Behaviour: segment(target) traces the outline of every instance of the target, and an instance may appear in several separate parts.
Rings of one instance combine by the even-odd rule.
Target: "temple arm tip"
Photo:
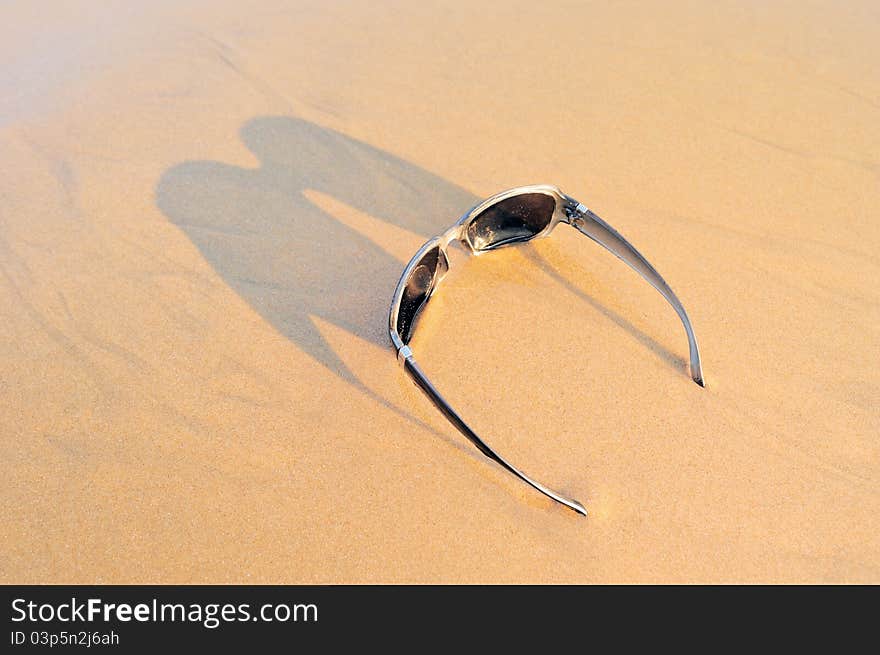
[[[694,382],[702,388],[706,387],[701,364],[698,351],[696,350],[695,343],[693,342],[694,346],[692,349],[692,354],[690,368],[691,377]]]

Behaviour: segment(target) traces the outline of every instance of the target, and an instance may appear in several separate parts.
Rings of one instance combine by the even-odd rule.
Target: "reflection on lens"
[[[552,196],[541,193],[526,193],[507,198],[487,208],[471,221],[467,228],[467,236],[475,250],[484,250],[515,242],[526,241],[542,231],[550,223],[555,207],[555,200]]]
[[[414,321],[416,316],[430,294],[438,268],[438,264],[445,265],[445,256],[440,251],[439,246],[435,246],[426,252],[410,272],[404,289],[397,320],[397,330],[404,344],[409,342]]]

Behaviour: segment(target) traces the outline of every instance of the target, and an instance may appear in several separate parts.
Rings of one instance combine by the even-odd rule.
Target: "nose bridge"
[[[456,240],[463,244],[469,252],[474,252],[474,247],[469,241],[466,236],[466,229],[472,218],[469,214],[465,219],[463,219],[452,226],[445,232],[440,237],[441,250],[446,254],[446,249],[451,242]]]

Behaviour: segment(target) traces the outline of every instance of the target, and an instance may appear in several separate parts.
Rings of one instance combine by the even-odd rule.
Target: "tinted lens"
[[[467,233],[472,246],[477,250],[489,249],[509,243],[528,240],[538,234],[550,223],[555,207],[555,199],[551,196],[541,193],[528,193],[514,196],[498,202],[481,212],[468,226]]]
[[[404,289],[397,320],[397,330],[402,340],[405,344],[409,342],[415,318],[431,293],[439,268],[441,273],[448,268],[445,254],[441,252],[439,246],[435,246],[426,252],[410,272]]]

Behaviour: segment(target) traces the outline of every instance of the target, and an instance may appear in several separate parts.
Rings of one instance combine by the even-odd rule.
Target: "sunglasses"
[[[535,185],[512,189],[495,195],[472,208],[450,229],[426,242],[406,266],[395,291],[390,309],[389,324],[390,337],[399,361],[414,382],[449,421],[486,456],[523,481],[555,501],[585,516],[583,505],[552,490],[528,476],[503,458],[475,433],[443,398],[416,363],[409,345],[416,319],[449,269],[447,250],[450,243],[456,241],[475,254],[549,235],[560,222],[570,225],[621,259],[658,290],[673,307],[683,323],[689,341],[690,375],[699,386],[704,386],[699,351],[689,318],[676,295],[656,270],[626,239],[584,205],[551,185]]]

